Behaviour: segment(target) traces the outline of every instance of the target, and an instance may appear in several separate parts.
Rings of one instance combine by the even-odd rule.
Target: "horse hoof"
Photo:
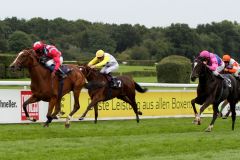
[[[192,122],[193,124],[197,124],[197,120],[195,118]]]
[[[80,117],[79,119],[80,121],[85,119],[83,118],[85,117]]]
[[[199,120],[194,119],[192,122],[193,124],[197,125],[201,125],[201,121]]]
[[[207,128],[206,130],[205,128],[205,132],[211,132],[213,130],[211,128]]]
[[[205,129],[205,132],[211,132],[213,128],[213,126],[211,124],[210,127],[209,125],[207,129]]]
[[[142,112],[140,111],[139,110],[138,115],[142,115]]]
[[[49,125],[50,124],[46,123],[42,126],[45,128],[49,127]]]
[[[31,121],[35,122],[38,120],[34,119]]]
[[[70,122],[69,124],[65,124],[65,128],[70,128]]]
[[[201,125],[201,121],[197,121],[197,125]]]
[[[53,116],[52,119],[58,119],[58,117],[57,116]]]

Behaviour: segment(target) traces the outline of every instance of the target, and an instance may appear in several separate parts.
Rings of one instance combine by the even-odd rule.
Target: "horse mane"
[[[204,72],[203,76],[201,75],[199,75],[199,82],[203,80],[203,83],[206,83],[207,82],[206,79],[211,79],[211,80],[215,78],[216,78],[212,73],[212,71],[206,66],[208,65],[204,65],[202,59],[199,59],[200,62],[201,60],[202,65],[201,63],[202,67],[204,67],[205,74]]]
[[[86,72],[85,76],[88,81],[88,82],[85,86],[87,89],[92,90],[93,90],[104,87],[105,86],[106,86],[105,80],[106,81],[107,81],[106,76],[105,78],[104,74],[100,73],[97,69],[91,68],[89,66],[85,65],[83,67],[85,68]]]

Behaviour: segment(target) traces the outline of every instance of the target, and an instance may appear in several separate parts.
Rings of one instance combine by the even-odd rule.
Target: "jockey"
[[[62,65],[63,61],[63,56],[62,58],[61,53],[55,46],[51,45],[45,44],[41,41],[38,41],[33,44],[33,49],[37,54],[40,58],[48,58],[51,60],[46,60],[48,61],[44,62],[45,66],[49,68],[52,71],[51,76],[53,79],[55,76],[56,71],[59,71],[61,73],[61,77],[64,78],[67,76],[62,70],[61,71],[60,65]]]
[[[239,70],[240,72],[239,64],[234,59],[229,56],[231,55],[226,54],[224,55],[223,56],[223,60],[225,64],[224,72],[225,71],[227,73],[233,74],[236,78],[239,78]]]
[[[222,58],[225,64],[224,73],[226,73],[233,74],[236,79],[239,79],[239,65],[233,58],[232,59],[230,55],[226,54],[222,56],[224,57]],[[222,112],[225,107],[228,103],[228,102],[226,99],[222,104],[220,108],[220,113],[223,119],[226,119],[230,113],[230,111],[229,109],[226,115],[221,114],[223,113]]]
[[[110,80],[110,86],[113,87],[118,87],[118,83],[116,79],[111,76],[110,73],[117,70],[119,67],[119,65],[117,61],[111,54],[107,53],[102,50],[98,50],[96,53],[96,57],[93,58],[88,64],[89,67],[92,68],[101,68],[100,72],[109,76],[107,78],[109,82]]]
[[[206,59],[205,63],[210,70],[211,70],[214,75],[222,79],[224,79],[220,73],[224,69],[225,65],[221,58],[217,55],[206,50],[202,50],[204,51],[201,51],[199,56]]]

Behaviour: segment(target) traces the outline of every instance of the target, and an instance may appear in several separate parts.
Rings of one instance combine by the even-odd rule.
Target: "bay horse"
[[[87,79],[88,83],[86,86],[87,90],[88,88],[88,93],[91,99],[91,101],[87,108],[83,114],[79,119],[79,120],[83,120],[89,110],[93,107],[94,107],[95,115],[95,121],[93,122],[97,123],[98,113],[98,103],[102,101],[106,101],[115,98],[115,97],[122,100],[131,105],[136,116],[136,120],[139,124],[139,115],[142,115],[142,112],[138,110],[138,108],[135,97],[136,94],[135,91],[136,90],[141,93],[144,93],[148,90],[145,88],[143,88],[130,77],[128,76],[120,76],[116,77],[117,79],[121,81],[121,87],[119,88],[114,88],[110,87],[109,81],[105,74],[100,73],[98,70],[94,69],[91,68],[86,65],[83,66],[79,66],[79,68],[83,73]]]
[[[191,75],[191,80],[194,81],[198,78],[199,78],[199,83],[197,89],[197,97],[191,100],[191,102],[195,115],[195,121],[199,126],[201,123],[200,116],[203,111],[211,104],[213,105],[213,115],[211,123],[205,131],[209,132],[212,131],[214,123],[219,113],[218,107],[221,102],[227,99],[230,105],[230,109],[232,113],[232,130],[234,130],[234,126],[236,118],[236,111],[235,111],[237,100],[238,95],[237,91],[238,85],[236,80],[231,74],[227,74],[223,75],[225,79],[213,75],[212,71],[207,67],[205,59],[199,57],[195,59]],[[196,103],[203,106],[200,108],[200,112],[199,115],[196,109],[195,104],[195,103]]]
[[[65,79],[60,80],[60,78],[56,75],[54,79],[51,78],[51,73],[49,69],[45,67],[40,63],[34,50],[32,49],[25,49],[18,53],[18,54],[14,61],[10,65],[11,70],[20,70],[23,68],[27,68],[30,74],[31,82],[30,89],[31,87],[32,94],[28,100],[23,103],[23,109],[28,120],[32,121],[36,121],[35,119],[29,116],[27,109],[27,105],[33,103],[40,101],[44,101],[49,102],[49,106],[48,111],[46,116],[47,120],[44,125],[44,126],[48,127],[49,125],[59,112],[60,110],[60,105],[61,99],[66,93],[73,92],[74,100],[74,107],[73,109],[66,119],[65,127],[69,127],[70,125],[69,121],[72,115],[80,108],[79,99],[80,92],[82,88],[85,84],[85,79],[84,75],[80,72],[78,67],[75,65],[66,65],[71,71]],[[60,91],[60,85],[62,81],[63,84]],[[54,113],[53,111],[55,105]]]

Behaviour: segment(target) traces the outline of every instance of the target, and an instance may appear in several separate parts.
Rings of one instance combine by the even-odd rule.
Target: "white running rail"
[[[185,88],[193,88],[197,87],[197,84],[182,84],[166,83],[143,83],[139,82],[140,85],[146,87],[174,87],[179,88],[177,87],[182,88],[182,87]],[[30,81],[0,81],[0,86],[16,85],[17,86],[28,86],[30,85]]]

